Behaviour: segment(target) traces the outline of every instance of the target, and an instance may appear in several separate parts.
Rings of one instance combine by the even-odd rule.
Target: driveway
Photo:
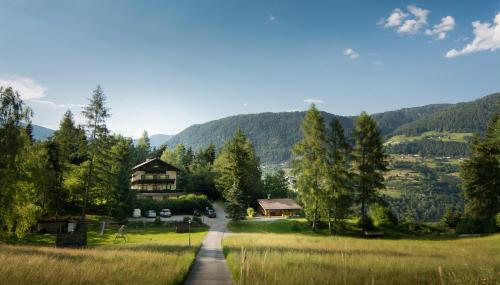
[[[210,229],[202,243],[202,245],[198,253],[195,261],[184,284],[191,285],[228,285],[233,284],[230,272],[223,254],[221,242],[227,229],[227,225],[229,221],[226,217],[223,206],[219,204],[213,204],[215,212],[216,210],[217,217],[212,219],[208,218],[203,219],[205,223],[210,226]]]

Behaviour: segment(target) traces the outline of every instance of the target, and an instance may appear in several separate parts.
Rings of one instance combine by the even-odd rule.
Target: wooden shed
[[[266,216],[289,216],[296,215],[298,211],[302,210],[302,207],[298,204],[292,199],[286,198],[279,199],[258,199],[257,201],[259,205],[259,214]]]

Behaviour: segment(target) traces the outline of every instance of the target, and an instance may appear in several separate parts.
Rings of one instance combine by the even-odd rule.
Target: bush
[[[460,223],[461,219],[461,213],[459,212],[454,213],[450,210],[452,209],[447,208],[442,218],[442,222],[448,227],[451,228],[456,228],[459,223]]]
[[[247,212],[247,216],[251,218],[254,217],[255,213],[255,210],[251,207],[249,207],[246,212]]]
[[[193,216],[192,221],[193,223],[202,224],[202,220],[201,217]]]
[[[496,224],[497,228],[500,228],[500,212],[496,214]]]
[[[160,227],[164,224],[163,223],[160,218],[161,217],[156,217],[153,223],[153,226],[156,227]]]
[[[482,219],[474,217],[467,217],[463,219],[457,226],[457,230],[456,230],[458,234],[466,234],[487,233],[491,233],[495,231],[495,220],[492,218],[486,219]]]
[[[367,215],[366,218],[366,222],[365,229],[368,230],[373,230],[374,228],[373,221],[371,217]],[[359,218],[356,223],[358,228],[363,228],[362,218]]]
[[[375,227],[384,226],[393,226],[397,225],[397,219],[390,209],[389,207],[385,207],[380,205],[375,205],[371,207],[370,208],[369,215],[372,220],[373,220],[373,224]]]
[[[158,201],[151,199],[137,199],[135,207],[141,209],[142,213],[146,213],[147,210],[154,210],[158,212],[162,209],[170,209],[174,215],[185,214],[192,214],[194,209],[203,210],[207,207],[213,207],[205,195],[187,194],[189,195],[183,195],[176,198],[171,198],[167,200]]]

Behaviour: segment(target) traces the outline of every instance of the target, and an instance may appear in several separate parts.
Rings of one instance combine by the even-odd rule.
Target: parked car
[[[210,218],[216,218],[216,212],[212,209],[208,209],[207,212],[207,216]]]
[[[194,209],[193,216],[201,216],[201,213],[198,209]]]
[[[172,216],[172,214],[170,210],[171,209],[162,209],[160,212],[160,216],[163,217],[164,217],[168,218]]]
[[[146,217],[149,218],[155,218],[156,216],[156,212],[153,210],[148,210],[146,213]]]

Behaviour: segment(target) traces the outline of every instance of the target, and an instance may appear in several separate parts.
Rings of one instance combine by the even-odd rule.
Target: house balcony
[[[135,190],[137,189],[133,190],[137,192],[137,193],[146,194],[150,193],[151,194],[172,194],[183,193],[183,191],[181,190],[144,190],[146,189],[140,190]]]
[[[136,184],[175,184],[175,179],[173,179],[166,177],[132,177],[131,182],[133,185]]]

